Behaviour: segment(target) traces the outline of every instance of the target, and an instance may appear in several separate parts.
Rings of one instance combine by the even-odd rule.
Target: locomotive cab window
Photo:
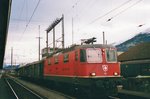
[[[100,49],[94,48],[88,48],[86,51],[87,62],[90,63],[101,63],[102,61],[102,53]]]
[[[80,62],[86,62],[86,50],[82,49],[80,51]]]
[[[116,50],[112,49],[106,49],[106,58],[107,62],[117,62],[117,59]]]

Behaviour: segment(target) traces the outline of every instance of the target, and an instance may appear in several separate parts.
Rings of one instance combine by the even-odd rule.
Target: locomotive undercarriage
[[[53,85],[54,86],[58,89],[66,90],[75,95],[80,97],[96,98],[103,97],[113,96],[117,95],[117,89],[118,79],[121,79],[119,78],[81,78],[65,77],[45,77],[45,79],[49,80],[49,82],[54,82]],[[57,80],[57,81],[55,80],[56,78]],[[59,78],[59,82],[58,79],[58,78]]]

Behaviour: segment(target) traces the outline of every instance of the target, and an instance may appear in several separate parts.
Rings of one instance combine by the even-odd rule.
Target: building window
[[[58,64],[58,56],[56,56],[55,59],[55,64]]]
[[[68,62],[69,60],[69,54],[65,54],[64,57],[64,62]]]

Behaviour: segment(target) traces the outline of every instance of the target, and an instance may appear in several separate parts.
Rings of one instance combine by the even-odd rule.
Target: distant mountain
[[[150,32],[143,32],[145,33],[140,33],[135,36],[132,38],[120,44],[116,45],[116,46],[118,50],[119,51],[123,51],[124,52],[128,50],[129,48],[141,43],[146,42],[150,42]]]
[[[3,69],[15,69],[19,68],[20,65],[19,64],[15,65],[13,63],[13,66],[9,65],[11,64],[5,64],[3,67]]]

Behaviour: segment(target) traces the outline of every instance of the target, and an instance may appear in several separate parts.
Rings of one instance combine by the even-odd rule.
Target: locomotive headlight
[[[94,73],[89,74],[92,76],[96,76],[96,73],[92,72]]]
[[[114,72],[114,75],[117,76],[119,74],[116,72]]]

